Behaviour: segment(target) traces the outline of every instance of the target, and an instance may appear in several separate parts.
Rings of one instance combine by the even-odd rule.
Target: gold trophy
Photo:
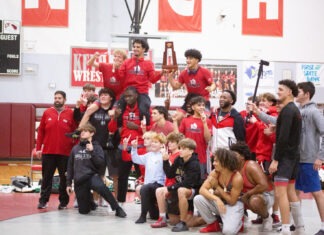
[[[169,70],[178,70],[177,60],[176,59],[176,54],[174,50],[174,46],[172,41],[167,41],[169,42],[165,42],[165,50],[163,56],[163,60],[162,69]]]

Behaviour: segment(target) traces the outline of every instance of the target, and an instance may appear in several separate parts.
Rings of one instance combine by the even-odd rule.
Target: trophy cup
[[[172,41],[167,41],[169,42],[165,42],[165,50],[163,56],[163,60],[162,69],[171,70],[177,70],[178,68],[176,57],[176,52],[175,54],[173,43]]]

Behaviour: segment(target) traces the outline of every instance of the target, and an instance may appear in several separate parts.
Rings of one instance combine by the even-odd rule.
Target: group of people
[[[38,131],[36,148],[38,156],[42,157],[43,177],[38,209],[45,209],[50,196],[53,175],[57,167],[60,176],[59,199],[60,203],[57,209],[66,209],[69,202],[69,195],[74,189],[80,214],[86,214],[98,207],[90,190],[96,192],[109,203],[116,216],[124,218],[126,214],[123,208],[128,189],[128,179],[133,165],[139,178],[136,190],[141,201],[141,213],[135,223],[141,224],[146,222],[147,214],[157,221],[150,225],[154,228],[166,227],[168,222],[174,225],[172,232],[188,231],[188,227],[206,225],[199,232],[221,232],[225,234],[236,234],[244,229],[244,219],[250,210],[259,216],[253,223],[262,223],[261,231],[270,231],[276,226],[281,224],[281,234],[291,234],[292,223],[297,234],[305,234],[305,229],[299,196],[300,191],[312,193],[316,202],[322,223],[317,235],[324,234],[324,200],[318,173],[324,160],[324,142],[321,138],[324,133],[324,118],[311,100],[315,92],[315,87],[310,81],[297,84],[291,80],[280,80],[278,88],[278,99],[271,93],[262,94],[256,102],[247,101],[247,110],[239,112],[233,107],[237,98],[232,89],[224,90],[219,99],[219,107],[213,111],[208,95],[217,88],[210,72],[199,64],[203,56],[197,49],[190,49],[185,52],[187,67],[176,79],[174,71],[155,72],[153,62],[144,59],[144,53],[150,48],[144,39],[134,39],[133,44],[133,53],[130,59],[123,50],[114,50],[114,64],[97,63],[98,52],[88,61],[88,65],[98,67],[103,76],[103,87],[96,96],[94,85],[86,84],[83,88],[83,93],[73,110],[66,106],[66,94],[62,91],[56,91],[54,95],[54,106],[44,112]],[[169,83],[174,90],[185,86],[188,92],[183,105],[170,115],[168,111],[170,100],[163,106],[152,106],[148,92],[150,84],[159,80],[164,73]],[[105,185],[105,172],[107,167],[109,176],[113,179],[114,195]],[[298,108],[294,102],[300,103]]]

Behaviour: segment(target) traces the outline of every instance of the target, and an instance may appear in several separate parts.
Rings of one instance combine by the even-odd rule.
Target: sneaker
[[[163,219],[165,218],[160,217],[159,218],[155,223],[151,224],[151,227],[154,228],[158,228],[167,227],[167,224],[165,220]]]
[[[122,218],[125,218],[127,215],[124,210],[120,207],[119,206],[116,210],[115,216]]]
[[[254,224],[262,224],[263,222],[263,220],[259,215],[256,219],[251,221],[253,225]]]
[[[272,231],[272,219],[273,218],[269,217],[265,219],[263,219],[262,227],[260,228],[260,232],[268,232]]]
[[[295,231],[296,227],[293,225],[290,226],[290,231]],[[277,229],[277,232],[281,232],[282,230],[281,224]]]
[[[141,216],[134,222],[137,224],[142,224],[146,222],[146,217]]]
[[[67,205],[64,205],[60,203],[58,207],[59,210],[62,210],[67,209]]]
[[[221,230],[220,226],[217,220],[214,223],[210,224],[203,228],[198,231],[201,233],[217,232],[218,232],[222,231]]]
[[[99,201],[99,205],[102,207],[108,207],[108,205],[107,201],[102,198],[100,198]]]
[[[73,205],[74,208],[78,208],[78,203],[76,199],[75,198]]]
[[[313,235],[324,235],[324,230],[320,230],[315,234]]]
[[[171,231],[174,232],[188,231],[189,230],[185,222],[180,221],[180,222],[175,225],[172,229]]]
[[[296,235],[305,235],[306,234],[304,226],[302,226],[297,228],[296,228],[293,234]]]
[[[137,197],[135,197],[134,200],[135,204],[141,204],[141,199]]]
[[[40,201],[37,207],[37,209],[43,209],[47,208],[47,203],[41,202]]]
[[[273,228],[278,228],[282,224],[278,215],[272,214],[271,216],[273,220],[272,225]]]

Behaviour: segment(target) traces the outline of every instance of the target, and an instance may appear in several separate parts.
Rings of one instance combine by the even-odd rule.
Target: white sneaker
[[[267,232],[272,231],[272,219],[269,215],[269,217],[265,219],[263,219],[262,227],[260,228],[260,232]]]
[[[302,227],[297,227],[293,233],[295,235],[306,235],[305,229],[303,225]]]
[[[107,201],[102,198],[100,198],[100,206],[103,207],[108,207],[108,203],[106,202]]]

